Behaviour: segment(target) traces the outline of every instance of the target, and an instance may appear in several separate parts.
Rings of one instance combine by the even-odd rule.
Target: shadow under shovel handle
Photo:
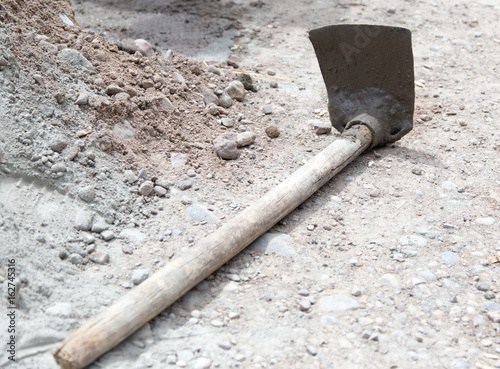
[[[140,285],[129,292],[62,341],[55,350],[54,357],[57,363],[64,369],[80,369],[88,365],[129,336],[233,257],[302,203],[349,163],[369,147],[372,141],[372,135],[370,129],[363,125],[356,125],[344,131],[340,138],[336,140],[280,184],[213,233],[199,242],[189,253],[174,260],[159,270]]]

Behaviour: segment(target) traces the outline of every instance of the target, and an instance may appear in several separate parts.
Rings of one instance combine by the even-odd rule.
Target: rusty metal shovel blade
[[[375,118],[384,128],[372,132],[374,136],[372,147],[379,146],[397,141],[412,129],[413,125],[414,97],[414,77],[411,32],[405,28],[373,25],[335,25],[311,30],[309,36],[315,50],[327,90],[328,96],[330,118],[333,126],[341,133],[355,117],[366,115]]]

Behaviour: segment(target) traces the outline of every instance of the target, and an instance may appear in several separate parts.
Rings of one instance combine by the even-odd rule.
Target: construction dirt
[[[0,368],[58,369],[52,354],[58,342],[165,265],[175,260],[278,184],[339,136],[330,131],[326,90],[307,31],[331,24],[375,24],[405,27],[412,31],[416,98],[413,130],[394,144],[366,152],[258,240],[125,341],[88,366],[93,369],[185,368],[500,368],[500,112],[500,5],[494,1],[370,1],[220,1],[0,0],[0,281],[2,285],[0,328]]]

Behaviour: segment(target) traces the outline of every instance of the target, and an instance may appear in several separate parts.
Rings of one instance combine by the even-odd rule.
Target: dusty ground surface
[[[15,324],[15,360],[2,350],[1,368],[57,368],[51,354],[57,342],[162,266],[176,258],[286,177],[336,137],[336,133],[318,136],[312,127],[316,121],[328,122],[325,88],[306,32],[312,28],[335,23],[370,23],[403,26],[412,30],[417,95],[414,130],[396,144],[365,153],[272,230],[130,338],[92,364],[89,368],[269,368],[483,368],[500,367],[499,242],[500,211],[499,104],[500,6],[492,1],[423,1],[371,2],[171,1],[73,1],[24,1],[4,0],[0,5],[0,270],[3,292],[0,325],[3,348],[9,345],[8,326]],[[214,151],[213,139],[223,133],[250,132],[256,133],[255,142],[240,149],[237,160],[222,160]],[[253,77],[255,87],[228,108],[217,106],[218,95],[243,72]],[[126,39],[147,39],[154,47],[147,56],[122,50]],[[279,128],[280,136],[271,140],[264,131],[269,125]],[[15,300],[8,299],[10,277],[16,287]],[[18,306],[13,321],[5,313]],[[151,195],[144,196],[150,183],[156,186]]]

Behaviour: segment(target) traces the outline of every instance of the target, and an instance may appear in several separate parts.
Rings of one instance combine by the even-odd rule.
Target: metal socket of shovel
[[[311,30],[310,37],[315,50],[328,92],[330,117],[332,124],[342,135],[282,183],[209,236],[204,239],[187,254],[173,260],[148,279],[101,312],[60,343],[54,353],[55,360],[63,369],[79,369],[88,365],[129,336],[241,251],[293,210],[366,149],[394,142],[411,130],[414,105],[414,89],[413,62],[410,31],[403,28],[367,25],[338,25]]]

